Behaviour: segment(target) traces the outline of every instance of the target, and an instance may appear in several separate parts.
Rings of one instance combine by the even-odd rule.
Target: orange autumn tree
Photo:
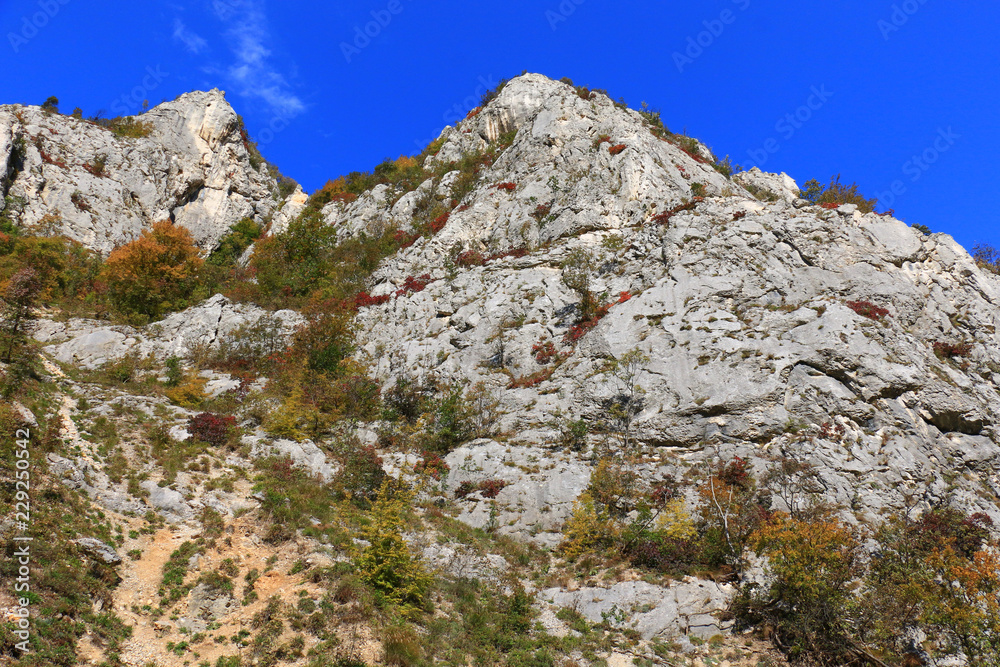
[[[114,250],[108,258],[101,273],[101,279],[106,282],[109,295],[114,306],[125,315],[134,319],[156,319],[164,312],[184,307],[196,288],[203,261],[189,231],[165,219],[142,231],[141,237]]]

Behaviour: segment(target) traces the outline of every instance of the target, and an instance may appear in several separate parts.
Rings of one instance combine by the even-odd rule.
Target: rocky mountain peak
[[[156,220],[169,219],[188,228],[202,249],[211,250],[234,223],[247,216],[260,222],[276,208],[276,186],[255,149],[248,143],[238,117],[220,90],[185,94],[142,115],[97,122],[54,113],[33,106],[13,105],[0,107],[0,167],[6,166],[3,188],[5,213],[18,226],[60,233],[104,254],[134,237]]]

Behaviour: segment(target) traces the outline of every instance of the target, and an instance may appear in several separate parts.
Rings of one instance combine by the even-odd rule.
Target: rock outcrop
[[[606,364],[636,349],[648,359],[632,378],[644,393],[630,433],[636,443],[663,448],[658,469],[671,472],[719,454],[742,454],[758,460],[783,453],[817,464],[831,499],[875,518],[882,509],[900,507],[906,494],[933,503],[953,497],[1000,522],[998,507],[980,489],[1000,490],[997,474],[1000,365],[1000,284],[946,234],[926,235],[888,216],[860,213],[853,204],[830,210],[798,199],[791,178],[752,171],[729,179],[713,167],[707,149],[657,134],[649,119],[598,94],[582,100],[572,87],[532,74],[512,80],[482,112],[443,134],[444,145],[427,162],[440,165],[487,146],[505,133],[514,139],[455,208],[442,230],[389,258],[375,274],[372,295],[392,294],[411,276],[430,275],[426,289],[361,309],[358,339],[384,382],[430,372],[464,383],[484,382],[499,392],[503,412],[499,427],[525,446],[558,445],[558,422],[583,417],[596,426],[607,421],[607,408],[625,389]],[[407,225],[406,202],[381,185],[351,204],[331,203],[324,212],[346,234],[381,225]],[[582,298],[562,281],[561,263],[576,250],[589,253],[593,293],[609,308],[591,330],[573,330]],[[457,253],[472,250],[499,259],[456,266]],[[448,175],[420,186],[428,192],[447,191]],[[535,345],[552,343],[553,359],[541,363]],[[961,356],[942,355],[942,345],[964,345]],[[761,202],[740,185],[774,193]],[[867,303],[889,311],[872,320]],[[481,526],[482,510],[463,514]],[[502,256],[520,248],[524,256]]]
[[[132,239],[155,221],[169,219],[188,228],[201,248],[210,252],[236,221],[248,217],[262,223],[278,208],[276,180],[267,173],[266,165],[252,157],[244,138],[240,119],[219,90],[185,94],[130,120],[146,127],[147,136],[123,137],[103,125],[31,106],[15,105],[0,106],[0,183],[8,217],[23,228],[63,234],[103,254]]]

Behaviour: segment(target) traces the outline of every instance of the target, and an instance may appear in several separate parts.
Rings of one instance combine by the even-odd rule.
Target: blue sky
[[[268,158],[310,191],[344,172],[370,169],[384,157],[415,153],[476,101],[486,85],[527,70],[603,89],[637,107],[642,100],[661,110],[669,128],[690,133],[740,164],[789,173],[800,182],[840,173],[871,196],[880,195],[901,219],[951,234],[967,248],[977,241],[1000,246],[997,156],[1000,146],[996,109],[1000,96],[1000,4],[988,2],[954,4],[943,0],[847,0],[837,3],[742,0],[648,3],[607,0],[512,0],[504,3],[406,0],[351,0],[319,3],[296,0],[104,0],[5,0],[0,4],[2,103],[40,103],[50,95],[59,96],[64,113],[80,106],[88,116],[103,108],[109,115],[139,112],[143,98],[155,104],[193,89],[223,88]]]

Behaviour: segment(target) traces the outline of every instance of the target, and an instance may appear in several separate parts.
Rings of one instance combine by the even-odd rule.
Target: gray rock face
[[[193,516],[194,510],[185,500],[181,493],[167,487],[161,487],[151,480],[140,483],[140,487],[149,492],[147,500],[148,504],[157,510],[171,522],[176,522]]]
[[[459,448],[449,454],[446,460],[451,469],[445,486],[451,496],[465,482],[476,484],[489,480],[502,480],[505,484],[495,499],[485,499],[477,492],[460,501],[463,510],[458,519],[476,528],[491,528],[502,534],[513,535],[551,548],[561,541],[560,526],[571,514],[573,503],[589,483],[590,471],[588,466],[568,456],[556,458],[548,451],[532,447],[509,447],[490,440],[479,440]]]
[[[261,223],[276,207],[277,185],[262,166],[254,169],[240,132],[238,117],[226,101],[223,91],[191,92],[135,118],[150,125],[150,135],[143,138],[119,138],[105,127],[59,114],[49,114],[36,107],[17,105],[0,106],[0,176],[4,194],[16,199],[18,211],[13,217],[18,225],[31,229],[43,228],[66,235],[104,254],[138,236],[140,231],[158,220],[169,219],[188,228],[201,248],[211,251],[233,223],[247,216]]]
[[[205,631],[211,623],[222,619],[238,607],[237,602],[228,594],[202,583],[197,585],[192,589],[188,599],[189,617],[179,619],[178,626],[195,633]]]
[[[563,607],[575,610],[592,623],[609,622],[618,628],[633,628],[645,639],[670,640],[685,636],[694,636],[704,639],[721,634],[731,626],[732,622],[720,620],[719,615],[726,610],[735,591],[732,586],[699,579],[688,578],[667,587],[659,586],[639,581],[621,582],[607,588],[582,588],[574,591],[552,588],[539,591],[537,598],[542,604],[546,603],[556,610]]]
[[[97,558],[106,564],[113,565],[121,563],[121,557],[117,554],[113,548],[100,540],[93,538],[83,538],[72,541],[76,544],[85,552]]]
[[[291,440],[281,439],[271,441],[263,437],[263,434],[242,437],[242,444],[251,446],[250,455],[255,458],[262,458],[275,456],[290,458],[295,466],[306,469],[325,483],[332,480],[337,470],[329,461],[321,449],[311,441],[296,442]]]
[[[388,386],[399,376],[431,373],[465,384],[484,382],[501,393],[501,427],[518,444],[536,446],[554,443],[559,422],[582,417],[594,427],[607,419],[607,406],[623,389],[604,366],[634,349],[650,357],[633,379],[645,392],[630,435],[642,446],[663,449],[662,472],[678,472],[718,455],[770,456],[782,452],[816,464],[833,500],[875,519],[880,511],[901,507],[907,493],[931,503],[955,499],[1000,521],[996,499],[980,493],[998,473],[997,421],[1000,416],[1000,284],[946,234],[924,235],[887,216],[861,213],[851,204],[832,210],[803,204],[790,177],[752,172],[729,179],[673,143],[656,138],[639,114],[617,108],[604,96],[582,101],[569,87],[533,74],[513,80],[481,114],[444,133],[445,143],[431,163],[447,163],[505,133],[517,131],[514,138],[434,238],[421,239],[385,262],[374,276],[371,295],[393,293],[408,276],[431,274],[427,289],[363,309],[358,315],[360,350]],[[592,291],[608,308],[607,316],[575,341],[568,335],[579,314],[580,296],[563,284],[561,262],[576,249],[592,256]],[[349,205],[330,204],[328,219],[346,234],[374,225],[406,224],[406,215],[374,193]],[[485,254],[525,247],[527,256],[496,259],[481,266],[454,266],[448,259],[469,248]],[[968,356],[948,358],[935,355],[934,343],[968,343]],[[551,342],[563,361],[539,363],[532,346]],[[555,372],[527,387],[511,388],[511,380],[551,369]],[[777,201],[759,201],[739,183],[775,191]],[[627,147],[614,156],[596,139],[605,134]],[[487,503],[466,514],[477,526],[489,519]],[[866,301],[890,312],[879,320],[865,316]],[[820,424],[842,424],[844,436],[823,436]],[[694,206],[665,217],[656,217],[686,201]],[[693,202],[693,183],[701,183],[706,199]],[[790,433],[812,424],[807,438]],[[534,215],[541,204],[550,206],[548,216]],[[495,187],[497,183],[514,183],[512,193]]]
[[[161,359],[173,356],[184,357],[197,347],[215,348],[240,326],[255,324],[269,313],[254,306],[233,303],[221,295],[216,295],[203,303],[139,329],[126,326],[109,326],[93,321],[75,319],[65,323],[48,320],[40,322],[32,334],[37,341],[51,345],[50,354],[60,362],[75,364],[87,369],[93,369],[131,354],[143,357],[151,354]],[[282,310],[273,314],[280,324],[283,335],[287,337],[304,319],[294,311]]]
[[[124,514],[128,512],[139,514],[145,511],[145,505],[117,489],[102,470],[91,462],[83,458],[72,460],[53,454],[48,454],[47,459],[52,473],[67,487],[83,491],[96,504],[108,510]]]

